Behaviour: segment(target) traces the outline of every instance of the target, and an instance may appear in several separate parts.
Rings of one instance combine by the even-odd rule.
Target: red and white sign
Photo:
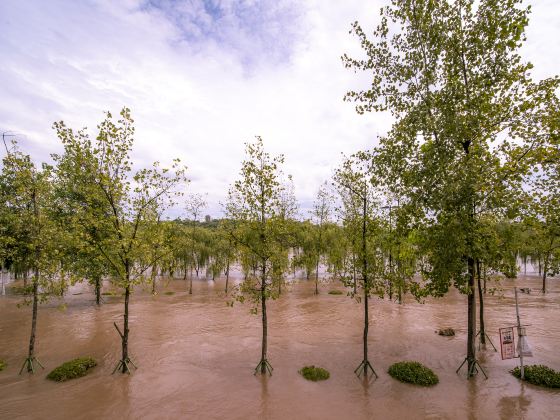
[[[514,334],[513,327],[506,328],[499,328],[500,339],[501,351],[502,360],[515,358],[515,351]]]

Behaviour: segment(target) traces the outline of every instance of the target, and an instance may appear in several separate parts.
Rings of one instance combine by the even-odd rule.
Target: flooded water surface
[[[466,298],[453,291],[443,299],[428,299],[424,305],[408,298],[403,305],[379,299],[371,299],[369,339],[370,360],[379,375],[378,379],[367,381],[357,378],[353,372],[362,359],[363,306],[345,295],[328,295],[328,291],[339,286],[335,284],[323,285],[318,296],[313,295],[314,285],[302,280],[288,287],[279,299],[269,304],[269,360],[275,368],[272,377],[254,376],[252,372],[260,357],[261,316],[250,315],[247,303],[227,307],[222,278],[215,282],[196,280],[193,295],[187,294],[184,281],[160,281],[160,295],[153,296],[139,287],[131,298],[130,353],[138,368],[132,375],[110,375],[120,356],[120,340],[112,322],[122,323],[123,298],[105,296],[106,302],[99,308],[94,305],[92,293],[85,288],[71,290],[64,300],[53,300],[39,308],[36,354],[46,369],[33,375],[17,373],[26,355],[31,321],[31,307],[16,307],[21,297],[11,296],[0,297],[0,357],[9,364],[0,375],[0,419],[13,419],[326,419],[560,419],[560,390],[551,390],[520,383],[508,371],[518,364],[517,359],[503,361],[490,346],[477,354],[489,377],[486,381],[482,375],[467,381],[465,370],[455,373],[466,353]],[[533,293],[520,295],[522,322],[531,325],[526,329],[534,357],[525,361],[529,364],[544,364],[560,371],[560,288],[557,280],[550,280],[550,292],[545,295],[537,293],[539,283],[537,277],[521,277],[517,281],[503,280],[503,292],[487,297],[485,303],[487,332],[499,350],[498,328],[515,325],[514,285],[533,288]],[[392,362],[416,359],[439,374],[440,383],[432,388],[423,388],[397,382],[386,373]],[[100,363],[88,376],[63,383],[54,383],[45,379],[46,373],[63,362],[81,356],[92,356]],[[315,383],[307,381],[297,373],[301,367],[311,364],[329,369],[330,380]],[[441,337],[434,333],[438,328],[455,328],[455,337]]]

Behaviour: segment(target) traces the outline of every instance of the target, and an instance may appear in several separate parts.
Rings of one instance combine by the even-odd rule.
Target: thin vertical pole
[[[517,322],[518,338],[519,338],[518,343],[519,348],[520,368],[520,372],[521,378],[523,381],[524,377],[524,372],[523,353],[521,344],[521,337],[525,335],[522,331],[520,320],[518,301],[518,298],[517,287],[514,288],[515,294],[516,314],[517,318]]]

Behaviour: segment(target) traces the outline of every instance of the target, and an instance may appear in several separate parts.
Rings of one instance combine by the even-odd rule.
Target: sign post
[[[506,328],[499,328],[500,339],[501,353],[502,360],[515,358],[515,348],[513,327],[508,327]]]

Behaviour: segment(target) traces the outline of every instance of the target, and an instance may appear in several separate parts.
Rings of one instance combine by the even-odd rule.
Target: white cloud
[[[225,200],[227,189],[236,176],[245,152],[243,144],[260,134],[271,153],[284,153],[286,158],[284,172],[293,174],[298,200],[308,209],[321,182],[329,177],[340,161],[340,155],[373,145],[377,134],[387,130],[391,121],[382,115],[357,116],[352,105],[341,101],[345,91],[353,87],[367,87],[367,76],[355,74],[343,68],[339,57],[345,52],[359,54],[359,44],[348,32],[351,22],[357,19],[367,28],[373,28],[381,2],[357,0],[338,2],[314,0],[308,2],[231,0],[215,1],[128,0],[123,2],[104,0],[84,2],[7,0],[0,2],[0,52],[3,61],[0,67],[0,130],[13,130],[26,134],[21,140],[24,149],[40,159],[47,159],[50,152],[61,151],[51,127],[53,121],[62,119],[75,129],[86,125],[93,130],[105,109],[116,113],[124,105],[130,107],[136,120],[137,138],[133,156],[138,166],[144,166],[155,160],[166,162],[177,156],[189,167],[190,192],[208,193],[209,213],[220,216],[219,202]],[[534,64],[537,78],[557,73],[560,48],[556,43],[560,30],[556,25],[560,8],[551,0],[535,2],[525,54]]]

